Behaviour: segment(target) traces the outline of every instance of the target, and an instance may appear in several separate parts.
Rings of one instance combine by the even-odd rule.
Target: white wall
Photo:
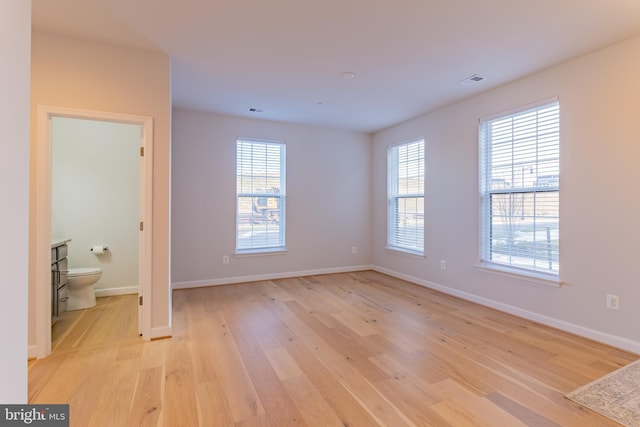
[[[369,264],[371,188],[369,182],[371,167],[371,144],[369,135],[352,132],[178,110],[173,111],[172,186],[172,281],[175,287],[223,283],[254,277],[312,270],[343,269]],[[286,253],[277,255],[233,256],[235,245],[235,178],[236,140],[239,136],[286,141],[287,195]],[[223,255],[230,255],[230,264],[222,265]],[[358,246],[358,254],[352,255],[352,246]]]
[[[640,37],[548,69],[526,78],[385,130],[374,135],[373,172],[373,263],[382,269],[412,278],[420,282],[569,330],[640,352],[640,334],[638,314],[640,307],[640,281],[639,276],[640,242],[640,166]],[[566,284],[559,289],[517,279],[486,273],[473,266],[479,261],[479,203],[477,131],[479,118],[554,96],[559,96],[561,115],[561,204],[560,210],[561,278]],[[385,250],[385,170],[387,145],[411,138],[424,135],[427,147],[425,233],[425,259],[394,254]],[[620,310],[605,309],[606,293],[620,295]],[[447,269],[443,272],[439,267],[440,260],[447,260]]]
[[[170,228],[170,131],[171,121],[170,60],[167,54],[42,33],[34,32],[32,37],[31,78],[31,158],[32,166],[43,148],[38,146],[37,110],[40,105],[153,117],[153,247],[151,255],[152,270],[151,321],[152,337],[171,335],[169,248]],[[35,267],[30,263],[29,343],[35,344],[35,301],[31,296],[35,295]],[[30,189],[31,198],[30,229],[36,231],[37,187],[33,178]],[[30,235],[30,262],[35,264],[35,232]]]
[[[4,404],[27,404],[27,312],[28,266],[29,160],[29,104],[30,60],[31,4],[30,0],[3,0],[0,4],[0,51],[2,55],[2,66],[0,72],[0,127],[4,136],[0,145],[0,179],[3,183],[2,204],[0,211],[0,234],[2,241],[0,248],[0,268],[3,272],[2,287],[6,297],[0,300],[0,335],[2,339],[2,350],[0,354],[0,401]]]
[[[68,259],[70,268],[83,267],[100,267],[103,271],[101,278],[95,285],[97,295],[137,292],[138,278],[139,164],[140,126],[136,125],[110,122],[56,117],[52,121],[52,211],[51,228],[53,237],[70,238]],[[102,255],[96,255],[89,250],[95,245],[107,245],[110,251]]]

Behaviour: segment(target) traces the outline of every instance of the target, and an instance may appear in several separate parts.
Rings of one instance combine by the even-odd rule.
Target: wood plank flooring
[[[274,426],[392,426],[536,426],[613,426],[617,424],[562,397],[565,393],[636,360],[638,356],[455,298],[372,271],[325,275],[173,291],[173,338],[144,343],[137,335],[135,296],[101,298],[97,308],[74,313],[60,322],[51,357],[29,362],[29,403],[71,403],[71,426]]]

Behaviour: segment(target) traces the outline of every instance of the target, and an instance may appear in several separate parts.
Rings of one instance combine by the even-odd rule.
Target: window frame
[[[426,165],[426,145],[424,137],[419,137],[389,146],[387,152],[387,240],[386,249],[402,253],[424,257],[425,253],[424,249],[425,237],[424,221],[425,207]],[[421,144],[417,161],[418,172],[418,178],[421,179],[418,192],[411,192],[401,193],[398,187],[400,181],[399,152],[403,147],[407,148],[415,144]],[[422,214],[422,225],[420,230],[417,223],[413,230],[420,232],[415,235],[420,238],[412,241],[416,245],[410,244],[403,244],[403,241],[408,239],[401,239],[398,234],[399,225],[398,212],[398,204],[400,199],[421,199],[419,207],[416,201],[416,211],[414,214],[414,219],[419,220],[418,215]],[[407,172],[406,179],[410,178]]]
[[[558,98],[555,97],[489,117],[481,119],[479,123],[479,136],[480,222],[480,266],[486,271],[491,271],[512,276],[528,277],[545,284],[560,286],[560,242],[559,238],[560,226],[560,104]],[[514,152],[514,146],[518,139],[512,135],[510,153],[512,161],[503,165],[511,168],[513,182],[513,171],[522,168],[521,176],[515,178],[521,181],[520,185],[507,182],[503,188],[494,188],[495,177],[492,163],[492,152],[493,146],[490,127],[492,123],[523,117],[536,112],[535,142],[526,148],[535,148],[535,161],[517,163],[514,159],[519,155],[524,156],[524,150]],[[493,207],[492,201],[495,196],[509,196],[509,207],[510,215],[501,215],[511,222],[518,215],[533,221],[533,257],[522,256],[516,257],[513,253],[516,242],[511,245],[507,245],[509,262],[497,260],[493,257],[496,247],[492,241],[494,224],[492,211]],[[546,259],[537,256],[539,252],[537,236],[541,229],[537,224],[545,219],[555,225],[554,238],[558,242],[552,245],[549,235],[551,228],[546,228],[548,254]],[[551,205],[556,215],[538,215],[537,197],[556,194],[555,200]],[[522,198],[521,212],[517,215],[513,214],[514,196]],[[555,108],[555,115],[549,120],[539,120],[540,112],[548,111]],[[525,215],[525,200],[529,196],[535,201],[527,206],[533,206],[533,215]],[[555,131],[548,134],[539,131],[539,123],[549,124]],[[525,170],[530,168],[532,175],[535,168],[535,178],[531,177],[525,178]],[[531,260],[534,266],[526,266],[522,260]],[[537,264],[547,262],[548,268],[542,268]],[[520,263],[512,262],[512,258],[520,258]],[[538,152],[543,152],[547,157],[540,157]],[[544,172],[546,167],[554,173]],[[508,225],[504,225],[508,230],[513,228]],[[515,234],[512,229],[506,234]],[[545,143],[553,148],[546,147]]]
[[[265,139],[238,137],[236,141],[236,166],[235,225],[235,255],[265,254],[281,252],[286,252],[286,145],[284,141],[280,141]],[[262,174],[241,175],[241,144],[250,144],[252,151],[254,146],[264,147],[265,151],[270,147],[278,147],[278,184],[277,191],[255,191],[254,186],[254,180],[261,178],[268,180],[268,175],[266,171]],[[252,198],[251,207],[251,213],[248,218],[252,232],[256,220],[265,221],[264,229],[269,232],[269,221],[274,220],[269,216],[264,216],[269,202],[265,205],[265,209],[261,214],[252,199],[277,199],[276,207],[271,214],[277,214],[277,242],[273,243],[266,241],[264,245],[240,245],[241,224],[246,219],[242,215],[246,215],[241,208],[241,198]],[[267,153],[263,162],[254,162],[253,155],[251,159],[247,159],[250,163],[251,170],[262,167],[266,168],[269,161]],[[243,178],[249,180],[247,184],[251,186],[251,191],[241,190]]]

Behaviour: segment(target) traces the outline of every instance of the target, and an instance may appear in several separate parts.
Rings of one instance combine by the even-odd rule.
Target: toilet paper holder
[[[99,251],[100,246],[95,246],[90,248],[90,251],[94,252],[94,250],[97,251]],[[109,247],[107,246],[102,246],[102,251],[106,252],[107,251],[109,250]]]

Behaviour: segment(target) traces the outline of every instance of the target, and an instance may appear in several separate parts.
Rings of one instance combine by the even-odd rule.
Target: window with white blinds
[[[387,247],[390,249],[422,255],[424,254],[424,202],[425,168],[424,140],[420,139],[406,143],[389,147],[388,154],[388,237]]]
[[[490,266],[494,264],[528,272],[548,274],[554,276],[559,275],[559,131],[560,127],[559,102],[552,101],[510,114],[480,122],[479,131],[480,155],[480,177],[482,208],[481,236],[483,265]]]
[[[246,253],[269,252],[285,250],[285,144],[277,142],[254,141],[243,139],[237,141],[236,196],[236,253]]]

